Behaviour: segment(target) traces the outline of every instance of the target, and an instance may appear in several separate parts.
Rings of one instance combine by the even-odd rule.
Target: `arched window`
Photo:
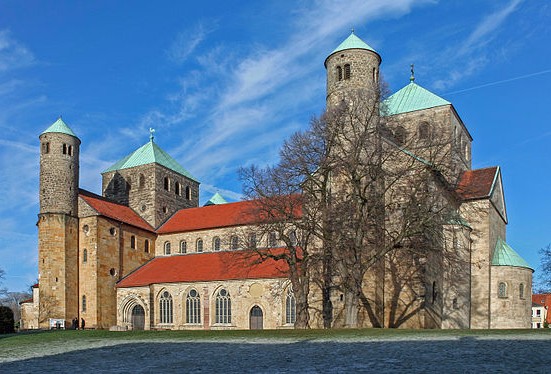
[[[519,286],[519,297],[520,299],[524,299],[524,295],[525,287],[523,283],[520,283]]]
[[[164,180],[164,188],[166,191],[170,191],[170,181],[168,177],[165,177]]]
[[[86,296],[84,295],[83,294],[81,303],[82,305],[82,312],[86,312],[87,308]]]
[[[160,298],[159,305],[160,323],[173,323],[173,304],[172,297],[169,292],[165,291]]]
[[[70,144],[68,147],[68,155],[71,156],[72,156],[73,152],[73,148]]]
[[[195,289],[191,289],[186,298],[186,323],[191,324],[201,324],[201,317],[200,300],[199,293]]]
[[[144,251],[145,253],[149,253],[150,248],[150,244],[148,239],[146,239],[144,243]]]
[[[268,238],[268,246],[272,248],[277,246],[277,233],[275,232],[270,232]]]
[[[345,64],[344,67],[344,79],[346,80],[350,79],[351,75],[351,71],[350,64]]]
[[[186,186],[185,192],[185,196],[187,200],[191,200],[191,188],[188,186]]]
[[[64,144],[62,146],[62,152],[63,154],[67,154],[67,146],[68,145]]]
[[[289,232],[289,238],[290,244],[291,246],[295,246],[299,243],[298,242],[296,231],[295,232],[294,230]]]
[[[221,289],[217,294],[216,298],[215,317],[215,323],[226,324],[231,324],[231,300],[230,295],[225,289]]]
[[[401,126],[397,126],[397,127],[394,132],[394,136],[396,144],[400,146],[404,145],[406,138],[406,132],[405,128]]]
[[[49,143],[50,142],[45,142],[43,143],[42,144],[42,153],[45,154],[49,153],[49,148],[50,150]]]
[[[221,242],[219,237],[214,237],[213,240],[213,250],[215,251],[219,251],[220,249],[220,244]]]
[[[285,317],[285,323],[288,324],[294,324],[296,320],[296,301],[293,290],[292,286],[288,286],[287,293],[285,301],[285,308],[286,312]]]
[[[82,262],[85,263],[87,263],[87,259],[88,255],[87,253],[87,249],[83,249],[83,258]]]
[[[140,174],[139,177],[139,188],[142,189],[145,187],[145,176],[142,174]]]
[[[232,235],[230,239],[230,249],[235,250],[237,250],[239,247],[239,239],[236,235]]]
[[[256,234],[254,233],[250,233],[249,236],[249,248],[254,249],[256,249],[257,245],[257,241]]]
[[[171,253],[171,246],[170,241],[169,243],[168,241],[164,243],[164,254],[167,255]]]
[[[498,285],[498,297],[501,298],[506,298],[507,296],[507,284],[504,282],[500,282]]]
[[[343,77],[342,72],[342,68],[339,66],[338,65],[336,69],[337,73],[337,80],[340,81],[341,81]]]
[[[181,195],[181,184],[179,182],[175,182],[175,194],[179,196]]]
[[[420,140],[425,141],[429,140],[430,136],[430,127],[428,123],[426,122],[421,122],[419,125],[418,132],[418,136]]]
[[[130,245],[131,249],[136,249],[136,238],[133,234],[130,239],[131,239],[130,241]]]
[[[185,240],[181,240],[183,241],[180,241],[180,253],[186,253],[187,251],[187,242]]]
[[[203,252],[203,240],[201,239],[197,239],[196,244],[196,252]]]

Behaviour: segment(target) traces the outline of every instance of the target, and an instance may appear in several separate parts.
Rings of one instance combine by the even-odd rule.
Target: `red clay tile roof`
[[[218,281],[240,279],[286,278],[288,274],[288,264],[284,261],[276,261],[270,258],[260,262],[260,257],[257,253],[249,251],[225,251],[223,252],[212,252],[162,257],[156,257],[121,280],[116,286],[120,288],[143,286],[158,283],[194,282],[207,281]],[[285,249],[276,249],[280,251]]]
[[[551,308],[551,294],[547,293],[548,294],[532,294],[532,301],[533,303],[537,303],[544,306],[548,308]],[[551,323],[551,314],[549,311],[546,318],[546,322]]]
[[[493,185],[499,169],[498,167],[490,167],[488,168],[464,171],[457,186],[456,193],[465,200],[471,200],[476,199],[489,198],[491,194]]]
[[[163,234],[226,227],[255,224],[263,221],[262,214],[260,210],[269,208],[268,204],[259,205],[257,201],[243,201],[217,205],[211,205],[202,207],[182,209],[175,214],[157,230],[157,234]],[[275,200],[274,206],[284,206],[294,210],[296,217],[300,216],[300,202],[297,194],[292,196],[282,196],[281,199],[286,199],[283,203]],[[291,202],[287,205],[285,201]]]
[[[132,209],[126,206],[115,203],[105,198],[85,190],[81,189],[79,191],[79,196],[89,205],[101,215],[145,230],[153,232],[154,230],[152,226],[151,226]]]

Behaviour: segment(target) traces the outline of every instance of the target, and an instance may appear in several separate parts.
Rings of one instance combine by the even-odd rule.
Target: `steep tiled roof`
[[[218,228],[254,224],[264,221],[258,211],[259,204],[254,201],[242,201],[238,202],[216,205],[211,205],[202,207],[183,209],[177,212],[156,231],[161,234]],[[294,205],[294,209],[299,210],[296,197],[284,197],[284,199],[295,199],[291,205]],[[295,216],[299,216],[301,212],[296,212]]]
[[[450,102],[438,96],[413,82],[412,82],[389,97],[384,102],[388,115],[392,115],[416,111],[451,104]]]
[[[151,139],[149,142],[127,156],[120,160],[104,171],[104,173],[112,171],[120,170],[148,164],[156,163],[185,176],[195,181],[197,181],[194,177],[167,153],[163,150]]]
[[[455,192],[465,200],[471,200],[476,199],[489,198],[492,192],[495,181],[498,175],[499,167],[491,167],[487,168],[464,171],[461,177]]]
[[[492,266],[511,266],[527,268],[533,270],[527,262],[503,240],[500,238],[498,238],[494,252],[492,260]]]
[[[97,195],[85,190],[81,189],[79,191],[79,196],[92,208],[101,215],[148,231],[154,231],[153,227],[152,227],[132,209],[126,206],[118,204],[108,200],[105,198]]]
[[[78,138],[75,134],[70,128],[62,119],[60,116],[57,120],[44,131],[43,131],[41,135],[47,133],[61,133],[73,136],[73,137]]]
[[[288,267],[285,261],[277,261],[270,259],[261,262],[258,253],[247,251],[225,251],[223,252],[216,252],[169,256],[165,257],[156,257],[124,278],[116,286],[120,288],[143,286],[158,283],[217,281],[239,279],[287,278],[288,272]],[[285,249],[277,249],[281,251]]]

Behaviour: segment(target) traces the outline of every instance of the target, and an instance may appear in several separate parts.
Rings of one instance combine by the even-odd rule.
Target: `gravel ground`
[[[150,373],[154,372],[173,373],[201,372],[208,373],[285,373],[289,372],[310,373],[396,372],[409,373],[441,372],[446,373],[484,373],[488,372],[513,373],[551,373],[551,339],[544,335],[490,335],[461,337],[450,336],[433,338],[421,337],[292,340],[288,339],[257,339],[249,341],[238,339],[219,341],[145,340],[141,341],[93,340],[78,341],[78,345],[49,344],[37,350],[26,351],[21,348],[0,352],[0,373]]]

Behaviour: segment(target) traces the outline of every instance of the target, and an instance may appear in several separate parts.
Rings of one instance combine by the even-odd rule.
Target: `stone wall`
[[[177,211],[184,208],[197,207],[199,200],[199,183],[162,166],[155,164],[149,164],[111,172],[103,173],[102,186],[103,196],[130,207],[155,228],[159,227],[163,223]],[[165,190],[165,177],[170,182]],[[186,188],[190,188],[190,194],[186,197]],[[175,188],[178,182],[180,188]]]
[[[117,292],[118,313],[117,318],[117,325],[123,329],[132,329],[130,316],[133,306],[140,305],[144,308],[146,315],[144,320],[153,322],[149,325],[146,321],[145,329],[250,329],[249,320],[251,308],[255,306],[260,307],[263,313],[263,329],[292,328],[292,325],[285,324],[285,297],[289,281],[285,279],[253,279],[249,280],[235,280],[208,282],[165,284],[157,284],[147,287],[119,288]],[[216,296],[221,289],[225,289],[231,297],[231,323],[219,324],[215,323]],[[201,297],[201,320],[199,324],[186,324],[186,297],[192,289],[196,290]],[[172,296],[173,312],[173,322],[166,324],[160,322],[159,311],[160,296],[166,291]]]
[[[490,286],[491,304],[490,308],[491,318],[490,328],[502,329],[519,328],[531,328],[532,292],[531,288],[532,280],[532,270],[526,268],[507,266],[491,266],[491,281]],[[506,293],[505,297],[501,297],[498,293],[499,283],[506,283]],[[520,285],[523,284],[523,295],[520,294]]]

